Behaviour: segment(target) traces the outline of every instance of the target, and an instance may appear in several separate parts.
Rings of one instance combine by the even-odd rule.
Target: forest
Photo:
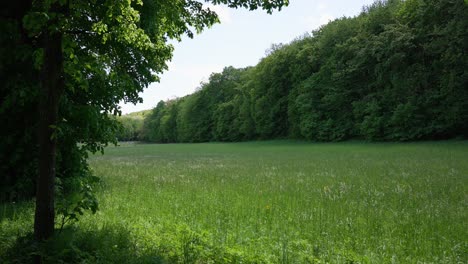
[[[351,139],[362,139],[372,141],[406,141],[459,138],[466,138],[468,134],[468,54],[468,7],[463,1],[378,1],[362,10],[361,14],[355,17],[342,17],[331,22],[286,44],[273,44],[266,55],[256,66],[239,69],[227,67],[220,73],[215,73],[192,94],[174,100],[162,101],[144,118],[143,124],[136,125],[133,118],[123,118],[124,129],[118,136],[120,140],[139,140],[162,143],[177,142],[239,141],[277,139],[302,139],[316,141],[339,141]]]
[[[159,82],[173,56],[174,42],[193,37],[221,21],[214,8],[258,10],[275,15],[295,0],[51,0],[45,1],[20,0],[5,2],[0,11],[0,162],[0,263],[417,263],[468,263],[468,235],[466,227],[468,172],[468,0],[377,0],[355,16],[336,19],[285,44],[273,44],[256,65],[243,68],[225,67],[222,72],[214,73],[191,94],[175,99],[156,102],[154,109],[122,115],[122,104],[142,102],[141,92],[151,84]]]

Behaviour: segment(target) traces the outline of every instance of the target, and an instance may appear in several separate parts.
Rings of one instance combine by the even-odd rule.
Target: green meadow
[[[468,141],[456,141],[408,143],[371,143],[355,142],[333,143],[311,143],[288,141],[266,142],[187,144],[141,144],[123,143],[118,147],[108,147],[104,155],[95,155],[89,160],[94,173],[101,178],[98,194],[100,209],[96,214],[85,213],[78,222],[66,225],[46,247],[49,255],[60,255],[60,259],[83,263],[212,263],[468,263]],[[0,262],[21,262],[20,253],[26,246],[20,241],[32,231],[33,219],[33,202],[0,206]]]

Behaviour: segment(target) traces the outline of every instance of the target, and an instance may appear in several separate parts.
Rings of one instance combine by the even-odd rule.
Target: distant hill
[[[148,115],[150,114],[152,110],[150,109],[148,110],[144,110],[136,112],[134,112],[123,115],[121,116],[123,117],[135,119],[143,119]]]
[[[115,118],[122,124],[122,128],[116,135],[119,141],[132,141],[139,140],[139,135],[141,130],[142,130],[145,118],[149,116],[152,110],[144,110],[142,111],[134,112],[119,116]]]

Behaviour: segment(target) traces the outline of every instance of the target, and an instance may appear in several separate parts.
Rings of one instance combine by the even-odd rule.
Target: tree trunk
[[[55,218],[54,203],[54,184],[56,172],[56,161],[57,141],[55,136],[58,119],[58,111],[60,98],[64,87],[63,76],[62,32],[49,32],[45,29],[44,40],[44,58],[41,85],[39,108],[40,119],[39,128],[39,169],[36,188],[36,204],[34,228],[34,233],[35,239],[39,241],[47,239],[51,237],[54,231],[54,222]],[[51,24],[55,22],[51,20]]]

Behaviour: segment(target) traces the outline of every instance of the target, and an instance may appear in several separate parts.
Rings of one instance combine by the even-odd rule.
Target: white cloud
[[[323,2],[321,1],[317,3],[317,9],[320,11],[325,11],[323,10],[327,9],[327,5],[326,2]]]
[[[319,26],[317,18],[313,16],[308,16],[303,18],[303,23],[308,27],[310,27],[311,28],[307,30],[310,30],[315,29]]]

